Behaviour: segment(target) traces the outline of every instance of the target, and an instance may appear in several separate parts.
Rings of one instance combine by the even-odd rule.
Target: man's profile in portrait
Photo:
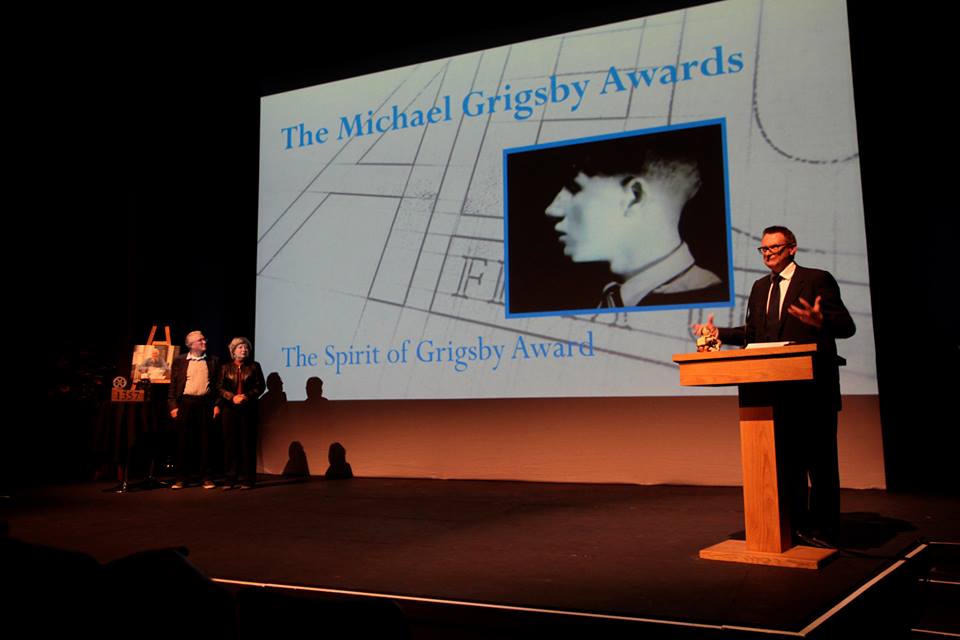
[[[614,307],[638,306],[651,294],[658,294],[660,304],[674,294],[689,294],[698,297],[723,283],[718,275],[697,265],[687,245],[681,238],[679,231],[680,218],[686,204],[699,191],[700,179],[697,165],[682,159],[648,158],[638,171],[607,175],[588,175],[582,172],[577,175],[571,188],[564,187],[544,213],[559,220],[554,228],[559,232],[565,255],[575,262],[609,261],[611,272],[623,280],[608,286],[601,305]]]

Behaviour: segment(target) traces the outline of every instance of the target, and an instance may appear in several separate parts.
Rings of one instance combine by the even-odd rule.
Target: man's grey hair
[[[186,347],[190,348],[197,338],[197,336],[202,336],[204,332],[197,330],[189,332],[186,336],[185,341]]]

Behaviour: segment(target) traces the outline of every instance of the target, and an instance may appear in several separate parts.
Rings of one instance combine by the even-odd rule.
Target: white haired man
[[[208,342],[201,331],[192,331],[186,335],[185,343],[189,351],[178,356],[173,362],[168,398],[168,407],[175,422],[177,437],[176,464],[176,477],[171,489],[181,489],[199,479],[206,490],[216,487],[212,476],[211,455],[211,439],[212,421],[220,412],[215,403],[217,397],[216,387],[219,371],[218,357],[206,353]]]

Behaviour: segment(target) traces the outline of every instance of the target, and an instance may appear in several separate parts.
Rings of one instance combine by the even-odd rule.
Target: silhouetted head
[[[346,462],[346,451],[344,446],[340,442],[335,442],[330,445],[328,453],[328,460],[331,465]]]
[[[323,382],[321,378],[315,376],[310,378],[306,382],[306,394],[308,400],[317,400],[323,397]]]
[[[279,394],[283,392],[283,383],[282,379],[277,372],[272,372],[267,376],[266,383],[268,392]]]

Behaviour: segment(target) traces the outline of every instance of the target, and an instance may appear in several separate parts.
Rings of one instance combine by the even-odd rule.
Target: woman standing
[[[257,400],[265,389],[265,381],[260,364],[252,360],[252,344],[246,337],[236,337],[228,345],[231,362],[221,367],[218,385],[219,403],[222,409],[226,480],[223,489],[250,489],[254,486],[256,475],[256,456],[258,409]]]

